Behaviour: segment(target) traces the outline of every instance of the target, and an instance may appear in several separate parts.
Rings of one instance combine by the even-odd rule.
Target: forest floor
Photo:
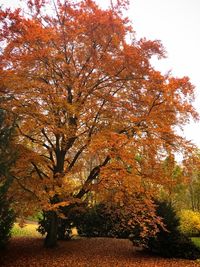
[[[43,238],[15,237],[11,239],[8,249],[0,253],[0,267],[34,267],[36,266],[45,267],[109,267],[107,266],[116,267],[179,267],[200,266],[200,261],[194,261],[175,259],[166,259],[148,255],[140,251],[133,247],[131,242],[128,240],[109,238],[86,238],[59,242],[58,248],[52,249],[47,249],[43,248]]]

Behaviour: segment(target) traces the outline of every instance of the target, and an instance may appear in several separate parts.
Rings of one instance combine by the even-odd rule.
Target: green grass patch
[[[196,246],[200,248],[200,237],[193,237],[191,238],[193,242]]]
[[[38,233],[37,229],[38,225],[36,224],[25,224],[24,227],[20,227],[18,223],[15,223],[13,228],[11,232],[13,238],[14,237],[41,237],[41,235],[42,234]]]

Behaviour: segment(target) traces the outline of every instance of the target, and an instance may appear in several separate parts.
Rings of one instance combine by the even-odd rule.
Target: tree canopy
[[[130,20],[123,15],[123,9],[127,7],[126,1],[120,1],[103,10],[93,0],[71,1],[24,0],[25,9],[5,9],[0,11],[0,40],[2,48],[0,54],[0,81],[1,93],[8,100],[0,105],[18,118],[17,130],[18,134],[17,144],[19,153],[19,158],[12,173],[15,178],[13,189],[16,193],[16,198],[23,199],[23,213],[29,213],[31,205],[58,213],[59,207],[70,205],[83,200],[88,192],[101,192],[102,197],[112,196],[112,200],[124,204],[136,203],[132,210],[153,210],[151,195],[155,193],[152,184],[162,185],[166,182],[162,175],[163,166],[161,162],[170,153],[191,149],[186,140],[177,133],[176,128],[185,125],[191,118],[197,119],[197,114],[192,104],[194,97],[194,88],[188,77],[176,78],[170,73],[164,75],[152,66],[151,58],[155,56],[160,59],[166,56],[161,42],[143,39],[137,40]]]

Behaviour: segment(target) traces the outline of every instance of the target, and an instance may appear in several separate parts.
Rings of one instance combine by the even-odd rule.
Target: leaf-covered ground
[[[39,238],[13,238],[7,250],[0,254],[0,266],[15,267],[30,267],[39,266],[43,267],[47,266],[54,267],[56,266],[61,267],[65,266],[68,267],[100,267],[107,266],[130,267],[134,266],[141,267],[163,267],[200,266],[199,261],[194,261],[171,259],[165,259],[157,257],[153,257],[137,251],[133,247],[131,242],[127,240],[111,239],[103,238],[80,239],[60,242],[58,247],[55,250],[42,248],[42,244],[43,240]]]

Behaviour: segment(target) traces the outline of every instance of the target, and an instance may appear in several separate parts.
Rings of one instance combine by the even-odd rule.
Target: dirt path
[[[42,248],[43,239],[31,238],[14,238],[11,242],[7,251],[2,254],[0,260],[2,261],[0,264],[1,267],[34,267],[36,266],[45,267],[104,267],[108,266],[115,267],[169,267],[179,267],[200,266],[198,262],[183,260],[178,260],[174,259],[170,260],[157,257],[153,257],[137,251],[133,247],[131,242],[127,240],[112,239],[104,238],[79,239],[70,241],[60,242],[58,247],[56,249],[52,250]]]

